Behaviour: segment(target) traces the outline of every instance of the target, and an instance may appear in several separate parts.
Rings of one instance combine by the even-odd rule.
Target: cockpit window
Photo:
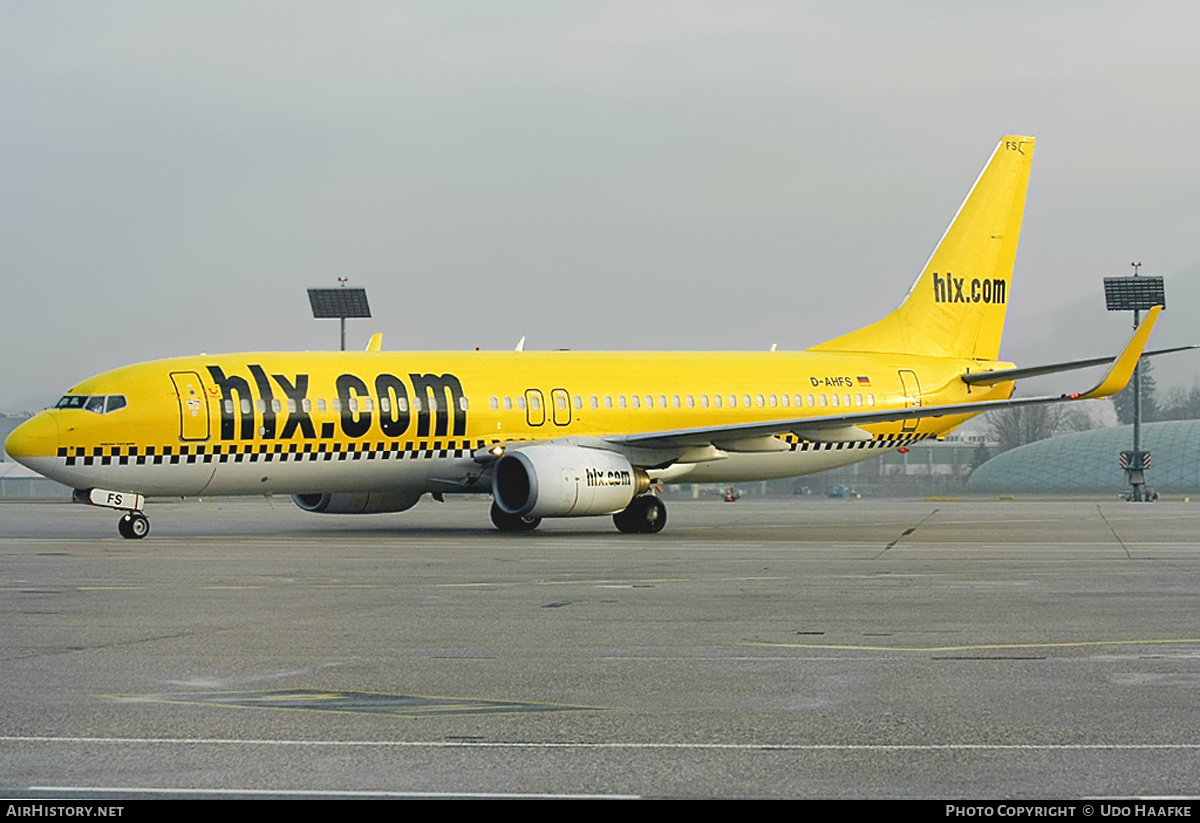
[[[123,408],[127,405],[124,395],[99,396],[65,395],[56,405],[57,409],[83,409],[98,414],[103,414]]]

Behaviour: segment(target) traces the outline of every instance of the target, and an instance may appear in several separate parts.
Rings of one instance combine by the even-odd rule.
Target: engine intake
[[[622,455],[605,450],[555,445],[537,445],[509,452],[496,463],[493,480],[493,496],[499,508],[508,514],[532,517],[588,516],[610,514],[624,510],[633,498],[649,488],[650,479],[644,470],[632,466]]]

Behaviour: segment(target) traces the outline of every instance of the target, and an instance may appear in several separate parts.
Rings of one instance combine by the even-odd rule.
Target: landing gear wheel
[[[493,501],[490,512],[491,519],[496,528],[502,531],[524,532],[536,529],[543,519],[539,517],[527,517],[519,515],[506,513]]]
[[[660,532],[664,528],[666,521],[666,508],[659,498],[649,495],[634,498],[626,509],[612,516],[614,523],[619,531],[623,533],[633,533],[652,534]]]
[[[129,512],[122,517],[118,524],[118,531],[123,538],[130,539],[141,539],[148,535],[150,528],[150,524],[148,518],[143,514],[139,512]]]

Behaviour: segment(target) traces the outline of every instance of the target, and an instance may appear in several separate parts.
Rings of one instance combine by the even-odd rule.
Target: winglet
[[[1123,390],[1131,378],[1144,349],[1149,336],[1163,307],[1152,306],[1146,317],[1134,332],[1121,354],[1114,360],[1108,371],[1097,385],[1090,390],[1071,399],[1092,399],[1110,396]]]
[[[370,339],[365,350],[369,352],[376,352],[381,351],[382,339],[382,333],[374,333]]]

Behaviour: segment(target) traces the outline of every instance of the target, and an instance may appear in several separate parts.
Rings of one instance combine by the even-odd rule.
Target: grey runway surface
[[[278,499],[151,504],[152,534],[142,542],[117,538],[115,512],[62,504],[0,503],[0,796],[31,796],[442,795],[1035,798],[1196,795],[1200,763],[1196,702],[1200,672],[1200,503],[743,500],[735,504],[670,501],[667,530],[658,536],[618,535],[608,518],[550,522],[531,535],[500,534],[489,527],[486,499],[429,503],[398,515],[336,517],[307,514]]]

